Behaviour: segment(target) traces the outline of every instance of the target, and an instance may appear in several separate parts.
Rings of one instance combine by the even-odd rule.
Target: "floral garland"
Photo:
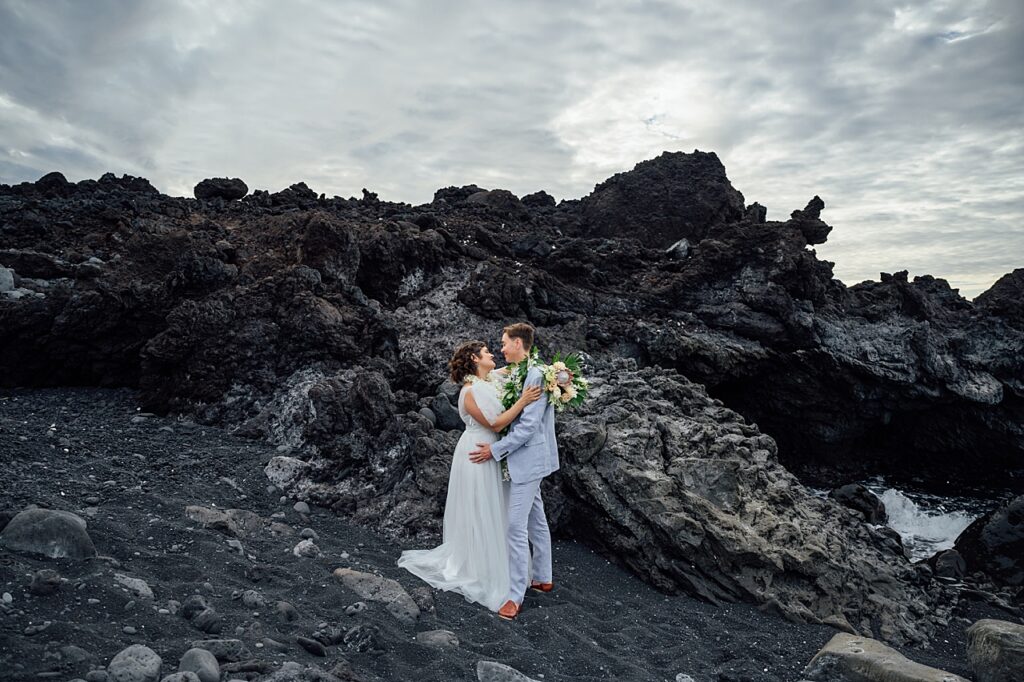
[[[539,364],[539,354],[535,346],[523,361],[516,363],[509,363],[506,368],[505,382],[501,398],[504,409],[509,409],[517,402],[523,391],[526,378],[531,367]]]
[[[563,357],[557,352],[551,363],[545,364],[540,361],[538,348],[533,347],[524,361],[509,364],[504,379],[504,385],[501,391],[501,399],[504,409],[509,409],[517,402],[523,391],[530,368],[537,366],[541,369],[543,381],[542,388],[557,412],[561,412],[568,408],[576,408],[584,402],[587,396],[589,384],[583,377],[580,357],[575,352]],[[503,480],[507,481],[511,480],[508,470],[507,459],[502,459],[501,464]],[[502,436],[508,433],[511,425],[502,431]]]

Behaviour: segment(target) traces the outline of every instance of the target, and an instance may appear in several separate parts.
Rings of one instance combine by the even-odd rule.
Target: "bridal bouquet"
[[[588,389],[588,382],[582,376],[579,356],[573,353],[562,358],[557,352],[551,363],[543,367],[544,389],[548,396],[549,401],[555,406],[556,411],[560,412],[568,408],[575,408],[582,404],[586,398]]]
[[[549,403],[553,404],[557,412],[561,412],[568,408],[576,408],[586,400],[588,389],[588,382],[582,375],[580,356],[572,352],[564,357],[557,353],[550,363],[541,363],[537,348],[532,348],[527,359],[521,362],[510,364],[504,377],[504,386],[501,392],[503,406],[508,409],[517,401],[522,392],[530,367],[538,367],[541,371],[543,379],[542,387]]]

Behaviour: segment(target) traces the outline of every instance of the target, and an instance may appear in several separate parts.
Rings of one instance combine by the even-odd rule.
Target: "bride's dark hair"
[[[458,346],[448,364],[451,381],[456,384],[460,384],[465,380],[466,376],[475,374],[477,370],[476,365],[476,361],[473,356],[479,354],[486,344],[480,341],[469,341]]]

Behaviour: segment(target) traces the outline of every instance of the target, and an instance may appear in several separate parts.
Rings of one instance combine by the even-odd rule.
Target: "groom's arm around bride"
[[[506,458],[510,454],[530,443],[531,440],[541,440],[536,435],[544,436],[541,430],[545,420],[545,414],[551,406],[548,400],[542,394],[542,399],[527,405],[519,416],[513,423],[508,434],[503,438],[492,444],[478,443],[479,450],[469,454],[472,462],[479,463],[492,458],[500,461]],[[542,375],[540,369],[531,366],[524,383],[524,390],[529,387],[542,385]]]

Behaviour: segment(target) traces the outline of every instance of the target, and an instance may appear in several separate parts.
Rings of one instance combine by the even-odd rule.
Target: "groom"
[[[525,408],[512,424],[508,435],[492,444],[477,443],[479,449],[470,453],[471,462],[480,463],[492,458],[499,460],[506,459],[511,480],[508,515],[507,540],[509,553],[510,585],[507,600],[498,613],[503,619],[512,620],[518,615],[526,591],[530,554],[529,544],[533,545],[532,570],[534,579],[530,585],[531,589],[549,593],[553,587],[550,533],[545,514],[540,488],[543,478],[559,468],[558,451],[555,435],[553,406],[544,396]],[[518,363],[527,359],[533,344],[534,328],[526,323],[517,323],[503,328],[501,351],[507,363]],[[542,374],[539,368],[530,366],[523,387],[542,385]]]

